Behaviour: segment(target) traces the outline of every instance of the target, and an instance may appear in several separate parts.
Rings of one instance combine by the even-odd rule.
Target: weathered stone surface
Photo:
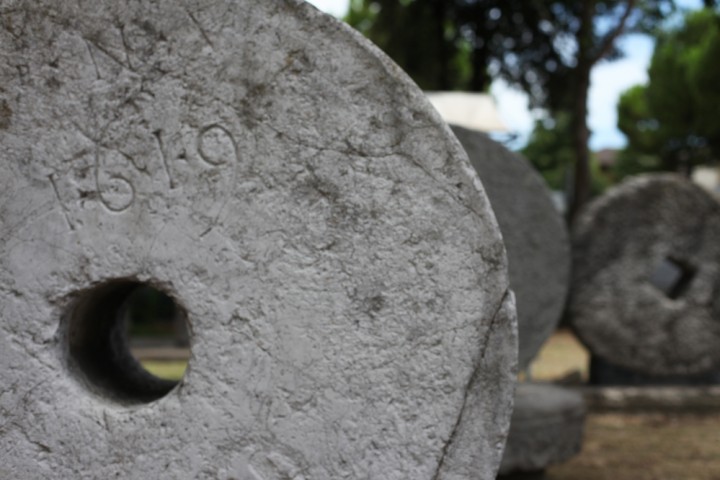
[[[573,276],[570,304],[571,321],[579,337],[593,353],[613,364],[653,375],[686,375],[710,371],[720,366],[720,264],[720,205],[703,190],[682,177],[669,174],[640,176],[624,182],[593,203],[579,219],[573,235]]]
[[[542,471],[551,465],[563,462],[580,452],[582,444],[582,436],[586,410],[583,398],[580,393],[549,384],[531,383],[519,383],[517,389],[515,399],[515,408],[512,415],[510,432],[500,468],[500,475],[507,475],[513,473]]]
[[[516,328],[501,236],[482,187],[456,140],[404,74],[347,27],[296,0],[208,0],[199,4],[165,0],[125,2],[0,0],[0,451],[0,478],[68,478],[411,479],[494,478],[508,426],[516,364]],[[164,397],[145,397],[142,383],[127,378],[121,364],[103,356],[124,298],[137,284],[150,284],[171,295],[187,314],[191,327],[192,356],[184,380]]]
[[[482,133],[455,126],[451,127],[465,149],[486,190],[502,232],[508,255],[510,282],[516,297],[519,329],[519,366],[525,369],[537,354],[542,345],[556,328],[564,307],[569,286],[570,268],[570,248],[567,227],[551,200],[551,195],[542,178],[524,158],[511,152]]]

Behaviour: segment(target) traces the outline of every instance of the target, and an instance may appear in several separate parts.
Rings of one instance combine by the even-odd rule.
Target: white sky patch
[[[311,4],[321,10],[334,16],[339,18],[344,16],[348,12],[349,8],[349,0],[306,0]]]
[[[496,102],[500,117],[509,130],[520,133],[532,131],[534,121],[528,107],[528,96],[522,91],[512,87],[502,80],[497,80],[492,83],[491,92]]]
[[[594,150],[605,148],[622,148],[626,143],[626,138],[617,128],[617,103],[622,92],[633,86],[647,82],[647,68],[653,49],[654,42],[649,36],[633,35],[623,39],[620,45],[627,55],[622,59],[612,62],[602,62],[593,69],[588,101],[588,123],[591,130],[590,147]],[[500,116],[510,130],[518,134],[518,141],[512,144],[522,146],[524,140],[528,139],[534,125],[534,116],[528,109],[527,95],[520,91],[511,87],[503,80],[496,80],[492,86],[491,91],[496,100]]]
[[[612,62],[602,62],[593,69],[591,77],[591,85],[588,102],[589,116],[588,123],[592,133],[590,141],[591,149],[596,150],[604,148],[622,148],[626,143],[626,138],[617,128],[617,105],[620,95],[630,87],[647,82],[647,69],[653,49],[653,40],[646,36],[634,35],[623,39],[620,46],[628,54],[625,58]]]
[[[517,135],[517,139],[508,144],[512,149],[520,148],[526,144],[533,129],[534,125],[534,119],[528,107],[528,96],[520,90],[512,87],[504,81],[499,79],[493,82],[491,89],[491,93],[495,100],[499,116],[509,131],[513,134]]]

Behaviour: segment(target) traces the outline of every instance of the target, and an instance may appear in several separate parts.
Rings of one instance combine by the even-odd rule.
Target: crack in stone
[[[467,384],[464,390],[464,395],[461,408],[456,421],[448,438],[443,447],[440,459],[434,474],[431,480],[439,480],[449,448],[454,441],[460,426],[466,408],[470,390],[471,390],[481,370],[493,331],[498,322],[498,316],[506,301],[510,291],[508,286],[502,296],[498,306],[495,310],[484,342],[481,349],[479,358]]]

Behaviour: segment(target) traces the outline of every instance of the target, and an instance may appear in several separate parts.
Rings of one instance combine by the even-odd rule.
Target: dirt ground
[[[649,413],[641,414],[610,413],[588,415],[582,452],[567,463],[549,468],[546,473],[546,480],[720,480],[720,413],[708,415]],[[583,382],[587,377],[589,354],[569,331],[559,331],[548,341],[531,367],[531,377],[536,380],[555,380],[562,378]]]
[[[529,371],[529,375],[533,380],[548,381],[553,381],[563,378],[574,378],[576,384],[588,380],[589,353],[569,330],[560,330],[553,335],[544,345],[531,365]]]
[[[588,417],[585,429],[583,451],[567,463],[547,469],[546,480],[720,480],[720,414],[702,416],[687,414],[593,414]]]

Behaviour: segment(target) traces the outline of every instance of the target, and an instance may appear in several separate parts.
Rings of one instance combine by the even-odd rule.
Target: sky
[[[617,120],[616,105],[621,93],[632,86],[647,82],[647,69],[653,50],[653,41],[650,37],[638,35],[629,35],[622,38],[619,44],[625,55],[623,59],[612,62],[602,62],[592,70],[588,107],[589,113],[588,121],[591,131],[590,146],[594,151],[606,148],[622,148],[626,142],[625,136],[616,128]],[[490,90],[495,99],[501,117],[511,132],[517,133],[519,137],[516,146],[524,144],[532,130],[534,116],[528,109],[527,96],[501,81],[495,81]],[[307,0],[319,9],[337,17],[343,16],[348,10],[349,0]],[[678,4],[684,8],[701,8],[702,0],[678,0]]]

